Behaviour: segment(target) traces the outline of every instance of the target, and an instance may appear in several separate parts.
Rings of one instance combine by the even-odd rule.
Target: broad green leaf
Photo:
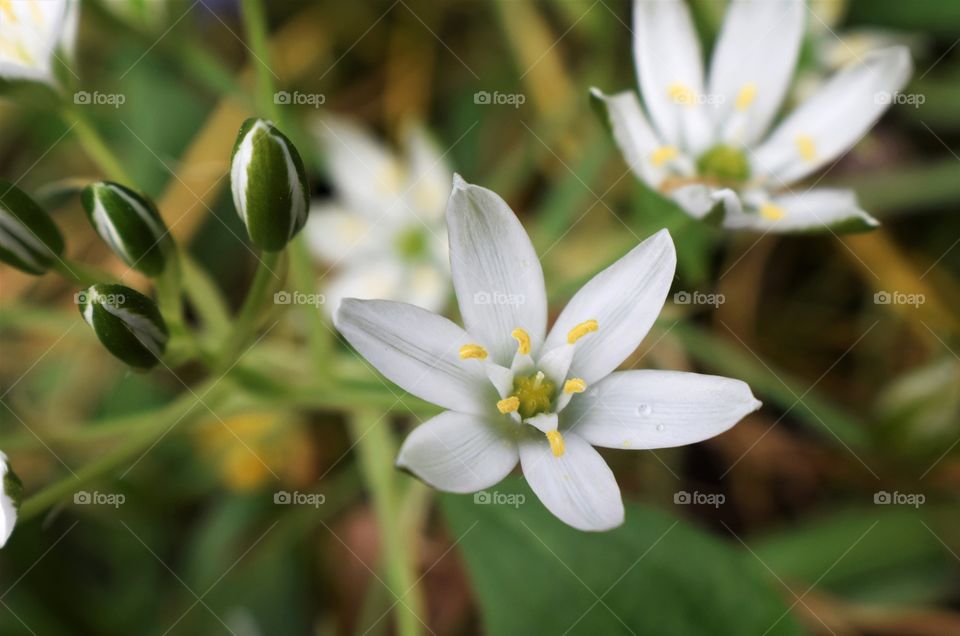
[[[574,530],[550,515],[521,480],[507,480],[490,493],[464,496],[445,495],[441,503],[459,550],[464,554],[474,591],[482,610],[485,634],[655,634],[662,636],[717,634],[802,634],[775,584],[765,580],[762,565],[748,554],[664,513],[628,504],[625,525],[608,533],[592,534]]]

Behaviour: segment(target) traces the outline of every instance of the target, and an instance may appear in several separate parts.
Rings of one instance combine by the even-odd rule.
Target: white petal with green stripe
[[[151,201],[141,194],[116,183],[100,182],[91,185],[84,189],[81,198],[88,217],[99,235],[125,263],[149,276],[158,276],[164,269],[172,241],[159,213]]]
[[[119,284],[96,284],[77,295],[78,306],[84,319],[91,327],[103,345],[116,357],[135,368],[147,369],[156,365],[164,353],[169,335],[167,327],[153,301],[135,290]]]
[[[50,266],[62,254],[64,247],[62,236],[56,226],[45,211],[20,189],[9,183],[0,181],[0,260],[25,272],[38,275],[45,273]]]

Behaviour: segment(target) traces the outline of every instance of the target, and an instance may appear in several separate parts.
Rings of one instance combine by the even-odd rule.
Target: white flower
[[[453,174],[443,156],[422,128],[413,125],[405,131],[404,145],[405,156],[401,159],[361,128],[337,118],[327,117],[319,121],[316,131],[321,143],[337,197],[335,201],[314,204],[305,231],[312,253],[336,272],[325,276],[326,306],[332,314],[343,297],[399,299],[435,311],[445,306],[449,287],[447,244],[443,212]]]
[[[71,60],[74,51],[79,15],[79,0],[0,0],[0,78],[15,80],[28,80],[42,82],[56,86],[55,68],[58,58],[65,62]]]
[[[22,487],[18,478],[10,469],[6,455],[0,450],[0,549],[5,545],[13,531],[17,518],[17,512],[19,507],[20,493]]]
[[[529,485],[551,512],[574,528],[599,531],[615,527],[623,522],[624,508],[613,473],[593,446],[627,449],[651,449],[691,444],[717,435],[760,406],[745,382],[691,373],[649,370],[614,371],[637,347],[659,314],[674,275],[676,259],[672,238],[663,229],[596,276],[573,297],[548,333],[546,295],[540,262],[519,220],[498,194],[455,177],[447,211],[453,281],[466,331],[447,319],[411,305],[392,301],[344,299],[337,313],[336,325],[349,342],[389,379],[408,392],[448,409],[415,429],[402,445],[397,462],[437,489],[461,493],[474,492],[497,484],[520,462]]]
[[[872,52],[855,65],[840,72],[769,132],[788,88],[800,50],[805,15],[803,1],[733,0],[727,13],[705,82],[699,43],[686,5],[680,0],[634,0],[634,53],[644,108],[631,90],[607,97],[594,88],[591,94],[605,105],[614,137],[634,173],[650,186],[671,198],[693,217],[722,220],[724,227],[780,232],[812,231],[827,227],[843,231],[873,228],[879,223],[860,208],[852,191],[823,188],[790,190],[789,186],[836,160],[865,135],[890,104],[889,96],[904,87],[913,67],[906,47],[894,47]]]

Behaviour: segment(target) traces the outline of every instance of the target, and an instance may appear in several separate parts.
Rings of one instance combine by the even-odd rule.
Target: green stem
[[[241,352],[241,349],[253,335],[259,325],[259,320],[266,306],[272,302],[273,281],[277,280],[279,276],[274,270],[280,262],[280,258],[283,252],[263,252],[260,259],[255,275],[243,304],[235,320],[233,329],[227,337],[218,358],[218,368],[224,369],[230,366]]]
[[[313,371],[318,378],[328,377],[332,365],[329,364],[333,342],[335,336],[322,311],[313,305],[306,303],[300,307],[307,321],[307,335]],[[291,267],[290,271],[293,284],[297,290],[304,294],[315,294],[317,288],[313,263],[303,233],[295,238],[289,245]]]
[[[386,582],[392,593],[391,603],[396,602],[393,608],[397,622],[397,632],[402,636],[417,636],[423,633],[424,622],[423,601],[416,579],[416,554],[406,541],[407,533],[403,531],[403,517],[400,502],[400,474],[394,468],[395,444],[389,429],[389,423],[374,411],[362,411],[350,418],[350,429],[358,450],[361,471],[370,490],[378,522],[382,559]]]
[[[48,508],[55,505],[86,486],[97,481],[107,473],[120,467],[136,455],[146,450],[173,427],[183,424],[187,418],[201,402],[206,406],[196,412],[205,413],[216,404],[225,392],[227,383],[209,379],[205,384],[180,396],[176,401],[160,411],[152,421],[144,425],[120,445],[96,461],[84,467],[69,477],[63,479],[47,487],[25,500],[19,510],[19,521],[23,522],[41,513]]]
[[[274,98],[275,88],[270,63],[269,38],[265,13],[260,0],[241,0],[242,13],[248,42],[255,59],[251,61],[256,70],[257,94],[261,109],[280,127],[280,111]]]
[[[71,283],[85,288],[97,283],[115,283],[116,281],[110,274],[89,266],[84,265],[63,257],[61,257],[53,262],[51,269]]]
[[[134,186],[133,182],[119,160],[102,138],[100,134],[84,114],[78,109],[65,104],[61,109],[60,114],[64,121],[69,125],[86,152],[108,178],[129,186]]]

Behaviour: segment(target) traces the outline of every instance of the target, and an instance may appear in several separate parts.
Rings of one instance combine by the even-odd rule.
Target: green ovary
[[[514,379],[514,394],[520,401],[518,411],[521,417],[525,419],[544,412],[549,412],[552,407],[552,402],[555,392],[555,385],[544,377],[542,372],[532,376],[518,377]]]
[[[414,260],[428,256],[428,237],[425,231],[420,228],[410,228],[401,232],[397,237],[395,243],[395,247],[398,253],[403,259]]]
[[[697,159],[697,169],[701,176],[726,182],[735,182],[739,183],[747,180],[750,175],[750,166],[746,154],[740,149],[721,144],[711,148]]]

